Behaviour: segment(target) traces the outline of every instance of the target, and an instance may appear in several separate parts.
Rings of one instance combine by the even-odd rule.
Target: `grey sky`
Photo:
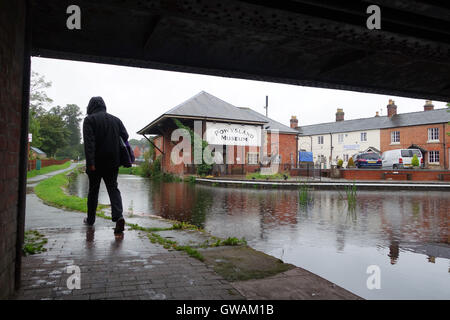
[[[52,81],[52,86],[47,92],[48,96],[54,100],[54,105],[76,104],[85,112],[88,101],[93,96],[102,96],[107,106],[108,112],[120,118],[123,122],[132,138],[142,138],[135,133],[161,114],[203,90],[238,107],[249,107],[264,114],[265,96],[269,95],[269,117],[287,125],[292,115],[296,115],[299,120],[299,126],[334,121],[337,108],[343,108],[346,120],[375,116],[376,111],[381,111],[381,115],[386,115],[386,107],[389,99],[393,99],[398,107],[398,113],[423,111],[424,100],[337,90],[314,88],[255,81],[137,68],[61,60],[48,59],[33,57],[32,62],[32,70],[44,75],[47,81]],[[435,108],[444,108],[447,103],[434,101]]]

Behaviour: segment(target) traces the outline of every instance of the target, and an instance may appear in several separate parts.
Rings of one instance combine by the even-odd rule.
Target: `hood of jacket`
[[[92,97],[89,102],[87,109],[87,113],[88,115],[99,112],[106,112],[106,106],[104,100],[101,98],[103,97]]]

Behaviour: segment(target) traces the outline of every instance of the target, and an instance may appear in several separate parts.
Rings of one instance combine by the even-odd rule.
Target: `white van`
[[[416,154],[419,160],[420,166],[423,167],[424,165],[424,160],[421,151],[418,149],[397,149],[385,151],[382,155],[382,167],[385,168],[399,169],[406,168],[412,168],[412,164],[411,164],[414,154]]]

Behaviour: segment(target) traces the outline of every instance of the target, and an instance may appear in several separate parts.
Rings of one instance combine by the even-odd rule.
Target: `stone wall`
[[[15,276],[18,210],[20,142],[21,132],[23,72],[25,33],[25,1],[0,1],[0,8],[0,299],[8,298],[15,290]]]

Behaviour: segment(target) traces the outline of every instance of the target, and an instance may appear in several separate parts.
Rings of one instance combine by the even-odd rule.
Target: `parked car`
[[[419,160],[421,167],[425,166],[424,165],[424,160],[421,151],[418,149],[397,149],[385,151],[382,155],[382,167],[385,168],[399,169],[408,168],[412,168],[412,159],[415,153]]]
[[[355,165],[359,168],[365,167],[380,168],[382,167],[382,160],[379,154],[375,153],[360,153],[355,156]]]

